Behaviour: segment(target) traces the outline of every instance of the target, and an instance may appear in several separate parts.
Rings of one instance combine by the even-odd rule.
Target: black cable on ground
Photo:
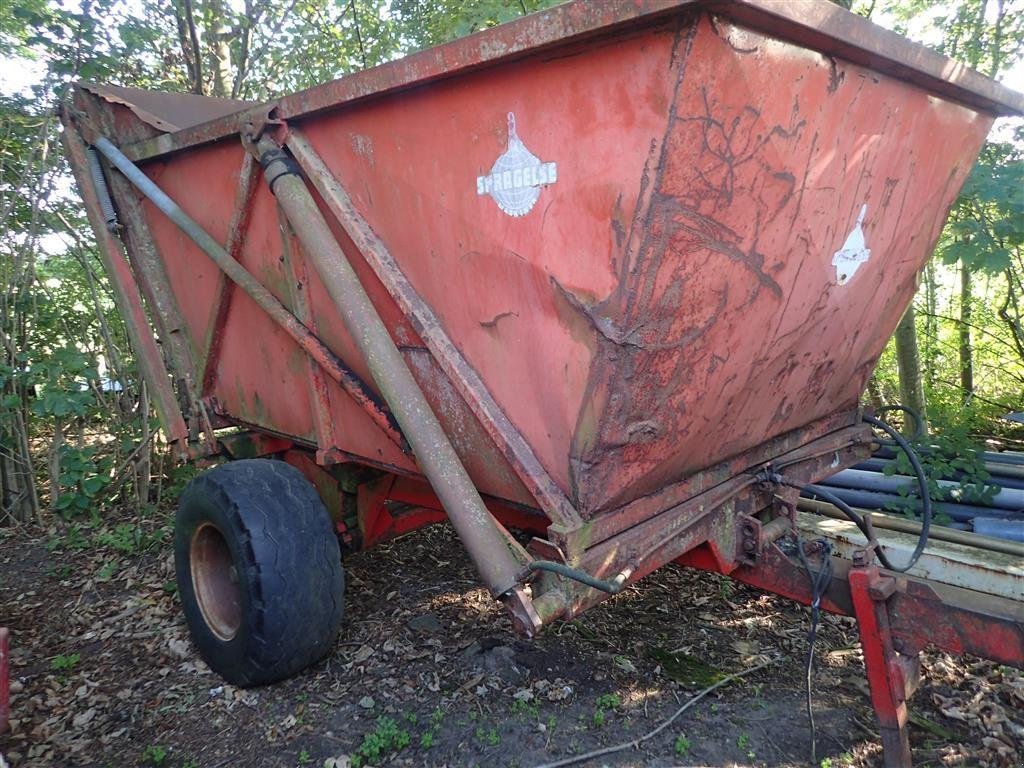
[[[811,761],[813,766],[818,764],[816,757],[816,729],[812,704],[812,681],[815,647],[820,615],[821,600],[831,581],[833,569],[831,555],[831,543],[823,539],[818,542],[821,547],[821,569],[816,572],[812,569],[804,547],[803,539],[797,535],[796,541],[799,558],[807,574],[811,588],[811,622],[807,637],[808,646],[805,673],[806,710],[808,714],[811,743]]]
[[[905,452],[915,472],[920,490],[922,507],[922,525],[917,544],[907,564],[899,567],[894,566],[879,545],[869,521],[857,513],[844,501],[824,488],[815,487],[813,493],[837,507],[854,523],[867,539],[883,567],[896,572],[905,572],[914,566],[927,544],[932,516],[931,500],[926,474],[917,454],[904,437],[890,425],[872,416],[864,416],[864,421],[887,434],[891,440],[877,439],[881,444],[896,446]],[[811,622],[808,634],[808,646],[805,674],[806,707],[811,735],[811,762],[816,766],[816,731],[812,703],[812,682],[815,646],[820,618],[821,600],[831,582],[832,574],[831,543],[824,539],[819,542],[822,554],[820,570],[813,571],[802,540],[797,534],[796,547],[799,558],[810,582],[811,604]],[[758,476],[760,480],[805,491],[809,486],[788,479],[777,471],[770,468]],[[917,413],[902,406],[894,407],[906,413],[915,420],[919,433],[923,427],[923,421]]]

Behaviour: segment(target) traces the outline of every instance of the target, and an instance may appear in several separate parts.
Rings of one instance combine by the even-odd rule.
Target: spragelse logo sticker
[[[844,285],[852,278],[859,267],[869,259],[871,251],[867,246],[863,227],[868,205],[864,203],[854,227],[849,234],[841,250],[834,253],[832,261],[832,265],[836,267],[836,281],[838,285]]]
[[[556,162],[543,162],[527,149],[516,133],[515,115],[511,111],[508,115],[508,148],[496,161],[487,175],[477,177],[477,195],[491,195],[502,211],[514,217],[523,216],[531,210],[539,198],[542,186],[553,184],[557,179]]]

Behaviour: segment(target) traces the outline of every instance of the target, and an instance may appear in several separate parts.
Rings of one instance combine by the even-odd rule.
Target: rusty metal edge
[[[413,449],[418,466],[428,478],[480,576],[494,596],[503,598],[513,610],[527,601],[517,590],[517,575],[527,554],[517,551],[518,544],[485,507],[479,493],[404,358],[340,245],[305,181],[280,150],[277,141],[265,134],[247,134],[243,141],[265,167],[264,179],[291,224],[298,240],[367,365],[373,379]]]
[[[131,343],[138,357],[140,371],[153,397],[154,405],[169,442],[182,450],[189,434],[170,383],[170,376],[151,330],[137,285],[132,277],[131,269],[120,245],[106,228],[96,191],[89,175],[85,153],[85,143],[67,112],[62,109],[63,138],[69,162],[84,204],[87,216],[99,244],[99,254],[111,285],[119,312],[124,321]]]
[[[970,69],[824,0],[817,4],[785,0],[642,0],[633,4],[574,1],[565,4],[305,90],[279,99],[279,116],[285,119],[309,116],[320,111],[539,53],[559,44],[575,43],[619,31],[622,27],[651,25],[684,10],[707,10],[779,38],[889,74],[968,105],[1000,115],[1024,114],[1024,96]],[[125,148],[125,154],[135,162],[214,141],[237,133],[237,115],[230,115],[176,132],[137,142]]]
[[[630,566],[629,584],[635,582],[707,541],[719,551],[731,570],[739,564],[737,524],[771,505],[776,494],[759,486],[756,474],[751,470],[737,472],[724,481],[657,514],[646,518],[636,525],[584,550],[576,566],[594,576],[605,578]],[[829,451],[819,451],[821,441],[815,441],[773,457],[771,462],[786,466],[786,474],[802,481],[813,481],[834,471],[830,454],[835,453],[839,466],[849,466],[863,459],[869,452],[869,442],[862,441],[863,430],[857,425],[832,433],[824,439],[832,444]],[[574,582],[555,585],[548,583],[537,599],[540,604],[539,611],[546,622],[555,618],[570,618],[608,598],[608,594]],[[557,614],[548,612],[547,605],[557,606]]]
[[[757,446],[666,486],[651,494],[640,497],[616,509],[601,513],[588,524],[586,532],[588,546],[592,547],[626,531],[697,495],[705,492],[741,473],[771,461],[782,455],[800,460],[832,452],[835,448],[835,437],[841,433],[860,437],[863,443],[870,442],[870,430],[860,423],[860,409],[849,409],[836,412],[804,426],[765,441]]]
[[[562,490],[549,475],[526,440],[497,403],[482,380],[444,330],[440,320],[411,284],[384,243],[357,211],[349,196],[302,133],[289,127],[286,143],[300,166],[371,268],[420,336],[430,353],[529,491],[554,523],[564,529],[573,529],[582,524],[582,519]]]
[[[309,284],[307,265],[303,259],[300,273],[295,262],[295,256],[299,247],[298,240],[282,208],[276,207],[285,268],[289,278],[289,297],[297,317],[316,335],[317,327],[308,299],[308,290],[303,288]],[[308,391],[318,448],[318,458],[334,447],[331,416],[333,412],[330,392],[327,387],[321,368],[306,354]],[[246,156],[252,158],[247,151]]]
[[[234,292],[235,283],[229,279],[224,271],[218,270],[216,296],[209,327],[203,343],[203,353],[198,368],[201,372],[201,386],[204,396],[211,394],[216,378],[216,367],[219,357],[224,328]],[[232,216],[228,229],[228,240],[225,249],[231,258],[238,261],[244,244],[249,222],[255,188],[254,179],[259,167],[248,153],[244,153],[239,175],[239,179]]]
[[[774,36],[799,44],[826,55],[831,55],[920,86],[927,90],[978,109],[1004,116],[1024,114],[1024,95],[1009,88],[965,65],[880,26],[831,2],[809,3],[796,0],[709,0],[709,9]]]
[[[147,110],[108,90],[103,84],[81,81],[75,85],[80,88],[89,92],[113,104],[119,104],[126,107],[142,121],[155,129],[167,132],[181,131],[181,127],[155,115]]]
[[[372,390],[257,279],[239,262],[233,259],[223,247],[190,217],[116,147],[107,139],[98,133],[93,136],[95,146],[122,174],[112,174],[112,181],[129,186],[128,196],[132,194],[130,188],[137,188],[188,237],[278,325],[340,385],[346,393],[362,406],[387,437],[404,451],[408,451],[408,446],[393,416]]]

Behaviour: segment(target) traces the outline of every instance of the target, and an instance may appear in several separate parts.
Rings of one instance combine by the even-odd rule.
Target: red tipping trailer
[[[261,459],[228,463],[197,479],[183,496],[176,537],[179,582],[193,637],[211,665],[235,683],[258,684],[288,675],[329,652],[341,621],[341,573],[331,527],[346,547],[363,547],[447,516],[484,580],[526,636],[574,615],[670,561],[711,568],[809,602],[808,577],[777,543],[792,534],[796,488],[865,458],[873,438],[857,404],[865,383],[915,290],[915,282],[996,115],[1024,112],[1021,96],[827,2],[675,0],[597,3],[577,1],[262,105],[81,83],[63,112],[66,146],[165,432],[180,455]],[[1018,665],[1024,664],[1024,634],[1018,602],[943,588],[873,567],[871,542],[856,565],[837,560],[822,605],[860,619],[871,686],[891,761],[909,762],[904,709],[917,651],[928,642]],[[950,622],[948,637],[924,636],[916,621]],[[524,548],[507,528],[535,534]],[[271,577],[261,558],[284,565]]]

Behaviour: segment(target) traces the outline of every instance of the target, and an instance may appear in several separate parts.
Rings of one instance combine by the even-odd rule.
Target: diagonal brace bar
[[[375,394],[268,290],[156,185],[115,146],[106,138],[97,136],[94,145],[119,171],[190,237],[217,265],[223,272],[243,290],[265,311],[351,396],[365,409],[374,421],[394,443],[406,450],[406,443],[391,413],[380,403]]]
[[[482,578],[495,596],[510,593],[517,587],[520,562],[513,550],[514,542],[487,510],[477,490],[348,259],[341,248],[312,195],[290,160],[273,139],[265,134],[257,143],[242,141],[259,157],[267,181],[366,362],[376,383],[412,446],[418,464],[429,480]]]
[[[493,397],[480,377],[445,332],[439,319],[410,283],[383,242],[358,212],[347,193],[305,137],[296,129],[289,126],[286,141],[288,147],[333,214],[421,337],[434,358],[490,436],[520,479],[555,525],[567,531],[579,528],[583,522],[576,509],[544,468],[530,446]]]

